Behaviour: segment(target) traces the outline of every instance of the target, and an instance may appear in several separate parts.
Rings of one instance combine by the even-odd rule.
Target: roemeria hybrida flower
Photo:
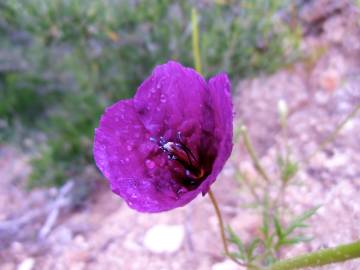
[[[222,169],[232,150],[232,106],[230,90],[231,86],[227,75],[223,73],[212,78],[207,82],[193,69],[184,67],[177,62],[172,61],[156,67],[150,77],[143,82],[132,99],[122,100],[107,108],[101,118],[99,126],[95,131],[94,150],[94,156],[97,166],[108,180],[113,191],[124,199],[130,207],[142,212],[161,212],[185,205],[195,198],[199,193],[206,194]]]

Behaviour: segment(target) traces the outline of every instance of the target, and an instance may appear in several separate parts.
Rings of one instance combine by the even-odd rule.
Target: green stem
[[[354,108],[338,125],[334,130],[318,147],[305,161],[306,162],[303,163],[308,164],[311,159],[319,152],[325,148],[328,144],[334,141],[339,133],[342,129],[352,118],[356,116],[356,115],[360,110],[360,103],[354,107]]]
[[[245,147],[250,155],[251,159],[256,170],[261,177],[268,183],[270,182],[270,178],[268,176],[266,172],[261,165],[259,160],[256,154],[248,134],[247,130],[248,129],[244,126],[241,127],[241,131],[243,138],[243,142],[245,146]]]
[[[310,267],[316,267],[334,263],[342,262],[348,260],[360,257],[360,240],[352,243],[338,246],[334,248],[329,248],[288,259],[276,262],[266,270],[290,270],[303,268]]]
[[[201,74],[202,74],[202,70],[200,53],[199,38],[199,29],[197,11],[195,8],[192,8],[192,17],[191,15],[192,23],[192,46],[193,54],[195,65],[195,69]]]
[[[240,175],[242,179],[244,184],[247,186],[255,200],[258,204],[261,204],[261,200],[255,189],[254,185],[251,182],[246,173],[247,172],[241,173],[243,172],[238,172]]]
[[[243,266],[248,266],[237,260],[229,251],[228,245],[226,237],[225,228],[220,209],[216,199],[210,187],[208,193],[216,214],[219,224],[221,237],[225,254],[228,257],[237,264]],[[199,30],[197,16],[197,12],[194,7],[192,10],[192,46],[194,58],[195,66],[196,70],[202,75],[201,66],[200,50],[199,41]]]
[[[237,264],[243,266],[247,266],[248,268],[248,265],[243,263],[239,261],[231,254],[229,250],[226,236],[225,232],[225,228],[223,220],[219,206],[215,197],[211,189],[209,189],[208,193],[213,206],[217,217],[220,229],[221,238],[223,245],[225,255]]]

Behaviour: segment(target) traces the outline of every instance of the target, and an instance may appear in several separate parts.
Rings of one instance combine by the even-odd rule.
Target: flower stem
[[[192,46],[193,54],[195,65],[195,69],[201,74],[202,74],[202,70],[200,53],[199,40],[199,34],[198,15],[197,10],[194,8],[192,8],[192,13],[191,17],[192,21]]]
[[[224,250],[225,255],[237,264],[243,266],[247,266],[247,265],[238,261],[229,251],[228,245],[226,237],[224,224],[220,209],[216,199],[211,189],[210,188],[208,193],[213,206],[217,217],[220,229],[220,232]]]
[[[292,258],[279,261],[272,265],[266,270],[290,270],[303,268],[308,267],[316,267],[333,263],[341,262],[352,259],[360,257],[360,240],[349,244],[341,245],[335,247],[321,250]]]
[[[256,154],[253,146],[250,140],[247,130],[247,128],[243,125],[241,128],[242,138],[243,136],[243,141],[244,145],[250,156],[254,166],[259,175],[268,183],[270,182],[270,180],[266,172],[261,165],[259,160]]]
[[[199,36],[199,28],[197,16],[197,10],[194,8],[192,8],[192,16],[191,14],[192,22],[192,47],[194,60],[195,68],[200,74],[202,74],[201,59],[200,55]],[[221,212],[216,199],[210,187],[208,193],[216,214],[219,224],[221,237],[224,249],[225,255],[237,264],[243,266],[248,266],[240,262],[229,252],[225,231],[224,223],[222,217]]]

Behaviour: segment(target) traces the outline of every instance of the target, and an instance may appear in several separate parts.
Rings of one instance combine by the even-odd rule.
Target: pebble
[[[30,270],[34,269],[35,263],[35,259],[30,257],[24,260],[18,265],[17,270]]]
[[[173,253],[179,250],[184,240],[185,232],[184,226],[180,225],[156,225],[149,229],[146,233],[144,239],[144,246],[150,251],[154,253]]]

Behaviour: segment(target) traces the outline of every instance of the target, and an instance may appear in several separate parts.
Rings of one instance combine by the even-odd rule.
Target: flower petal
[[[177,131],[181,131],[184,138],[188,139],[187,143],[196,146],[199,140],[201,129],[204,102],[207,98],[207,85],[204,79],[193,69],[184,67],[178,63],[171,61],[165,64],[157,66],[150,77],[140,86],[134,98],[134,105],[137,112],[146,129],[155,137],[163,136],[168,139],[175,139]]]
[[[208,84],[210,101],[214,114],[213,119],[215,128],[213,131],[213,135],[218,143],[217,148],[216,158],[213,164],[212,172],[202,184],[200,187],[203,194],[207,193],[210,186],[216,179],[230,155],[232,150],[233,145],[232,141],[233,135],[233,117],[231,95],[231,83],[228,77],[225,73],[221,73],[210,79]]]
[[[109,181],[112,190],[124,199],[130,207],[142,212],[158,212],[168,210],[185,205],[199,194],[199,191],[187,192],[187,190],[182,190],[180,185],[175,181],[166,163],[168,158],[159,150],[158,146],[149,140],[150,135],[145,129],[136,112],[133,106],[133,100],[124,100],[118,102],[107,109],[101,118],[99,126],[95,131],[94,148],[94,157],[97,165],[100,170]]]
[[[108,179],[129,178],[143,177],[145,173],[144,159],[151,153],[155,151],[156,147],[147,139],[147,133],[143,125],[139,120],[133,106],[133,100],[122,100],[107,108],[100,121],[99,127],[95,131],[94,150],[94,157],[97,165],[102,172]]]

